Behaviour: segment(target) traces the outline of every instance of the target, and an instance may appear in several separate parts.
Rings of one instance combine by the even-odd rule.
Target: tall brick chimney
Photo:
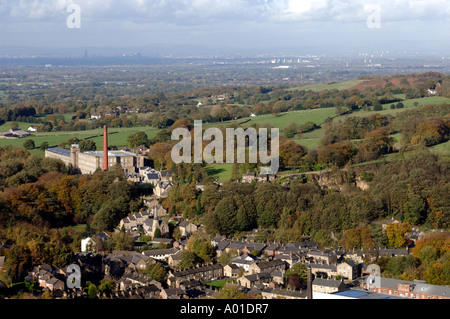
[[[311,266],[308,265],[307,268],[307,299],[312,300],[313,298],[312,278],[312,271]]]
[[[108,169],[108,162],[109,164],[108,155],[108,132],[106,124],[104,127],[103,140],[103,171],[109,170]]]

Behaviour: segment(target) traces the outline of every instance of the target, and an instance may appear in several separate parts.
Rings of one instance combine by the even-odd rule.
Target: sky
[[[13,0],[0,0],[0,53],[16,53],[39,52],[49,54],[60,52],[78,55],[86,49],[90,52],[128,52],[157,53],[161,51],[194,52],[207,52],[245,54],[250,53],[315,52],[358,52],[391,50],[445,53],[450,53],[450,0],[303,0]]]

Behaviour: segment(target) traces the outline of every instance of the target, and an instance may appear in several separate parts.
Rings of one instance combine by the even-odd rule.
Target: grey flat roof
[[[62,148],[56,147],[58,148],[48,148],[47,151],[49,152],[56,153],[56,154],[70,157],[70,150]]]
[[[113,157],[125,157],[138,156],[137,154],[125,151],[120,150],[118,151],[108,151],[108,156]],[[103,151],[91,151],[90,152],[86,152],[82,153],[85,154],[101,158],[103,158]]]

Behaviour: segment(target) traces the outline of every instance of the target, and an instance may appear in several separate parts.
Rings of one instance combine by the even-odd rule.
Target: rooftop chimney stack
[[[108,162],[109,164],[108,155],[108,132],[106,124],[104,127],[104,131],[103,148],[103,171],[107,171],[108,169]]]

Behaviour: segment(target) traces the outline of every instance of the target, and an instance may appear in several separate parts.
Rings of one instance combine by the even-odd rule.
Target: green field
[[[221,280],[217,280],[212,282],[206,283],[206,285],[217,288],[221,288],[225,286],[228,283],[232,283],[236,281],[232,279],[223,279]]]
[[[446,156],[450,155],[450,141],[447,141],[447,142],[430,147],[430,150],[434,153],[442,155],[446,155]]]
[[[294,141],[306,148],[308,150],[318,147],[319,143],[323,136],[323,130],[324,129],[320,128],[313,131],[301,134],[300,136],[295,138]]]
[[[318,126],[322,125],[327,118],[332,118],[336,116],[336,112],[334,108],[322,108],[318,109],[304,110],[298,111],[294,111],[277,115],[272,114],[246,118],[222,123],[213,123],[205,125],[205,127],[212,127],[223,126],[238,125],[244,128],[248,128],[255,124],[260,125],[264,125],[268,124],[274,128],[279,128],[281,137],[284,135],[284,128],[293,123],[300,125],[310,122],[314,122]],[[322,129],[318,129],[311,132],[305,133],[294,140],[299,144],[309,149],[317,147],[322,136]],[[226,172],[219,174],[221,178],[227,178],[231,177],[231,167],[230,172]]]
[[[395,116],[399,113],[403,112],[407,109],[412,108],[416,108],[413,103],[417,102],[419,103],[417,107],[418,108],[428,105],[433,105],[445,103],[450,103],[450,99],[443,97],[426,97],[424,98],[405,100],[402,103],[404,104],[404,108],[400,109],[390,109],[390,106],[392,103],[382,105],[384,110],[380,111],[372,111],[374,110],[366,111],[362,110],[362,109],[354,111],[353,113],[333,118],[335,123],[344,122],[347,118],[352,117],[366,117],[372,114],[391,115]]]
[[[233,164],[208,164],[205,169],[208,174],[213,180],[224,181],[225,181],[231,178],[232,172],[232,168]]]
[[[280,135],[283,135],[283,129],[291,123],[293,122],[299,125],[309,122],[313,122],[317,125],[323,124],[326,119],[336,116],[336,112],[334,108],[319,108],[321,109],[316,109],[296,111],[285,113],[281,113],[278,115],[269,114],[252,117],[244,118],[237,120],[229,121],[221,123],[211,123],[203,126],[206,127],[212,127],[238,125],[246,128],[255,124],[260,125],[270,124],[271,128],[280,128]]]
[[[322,91],[334,89],[340,90],[344,90],[349,89],[365,81],[366,80],[349,80],[351,81],[347,81],[324,84],[325,83],[314,84],[298,87],[293,88],[288,91],[303,91],[301,90],[310,91],[308,90],[317,91]]]
[[[102,149],[103,141],[103,129],[92,130],[75,132],[51,132],[33,133],[33,137],[18,139],[0,139],[0,146],[13,145],[13,146],[22,147],[23,143],[26,139],[31,139],[34,141],[37,149],[43,142],[48,142],[50,147],[54,147],[61,143],[67,141],[70,137],[75,137],[79,139],[91,139],[96,143],[97,149]],[[131,134],[141,131],[146,132],[149,138],[155,137],[158,131],[156,128],[148,127],[132,127],[128,128],[109,128],[109,145],[112,146],[122,147],[127,146],[127,137]],[[0,132],[6,132],[10,127],[10,122],[0,126]],[[31,125],[28,123],[19,123],[19,127],[25,131]],[[32,150],[31,153],[43,153],[37,150]]]
[[[419,103],[418,107],[422,107],[428,105],[434,104],[450,103],[450,99],[443,97],[438,96],[434,96],[432,97],[427,97],[414,99],[410,99],[402,101],[402,104],[403,102],[405,108],[409,108],[414,107],[414,103],[417,102]],[[396,104],[398,103],[389,103],[387,104],[383,104],[384,109],[385,108],[390,108],[390,104]]]

